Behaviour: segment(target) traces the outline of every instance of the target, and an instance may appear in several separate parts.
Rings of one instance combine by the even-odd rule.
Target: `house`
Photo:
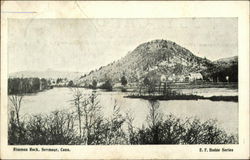
[[[185,81],[188,82],[192,82],[198,80],[203,80],[203,75],[202,77],[201,73],[191,73],[189,74],[185,77]]]
[[[177,81],[180,82],[185,82],[185,76],[183,75],[181,75],[179,76]]]
[[[55,86],[56,84],[56,79],[49,79],[50,84],[51,86]]]
[[[160,80],[162,82],[166,82],[167,79],[165,75],[161,75]]]

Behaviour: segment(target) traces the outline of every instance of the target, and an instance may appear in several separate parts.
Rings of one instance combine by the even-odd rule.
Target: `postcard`
[[[156,2],[148,1],[143,2],[129,1],[41,1],[37,2],[29,1],[3,1],[1,5],[1,146],[1,159],[8,159],[22,158],[27,159],[171,159],[228,159],[249,159],[249,35],[249,2],[183,1],[160,1]]]

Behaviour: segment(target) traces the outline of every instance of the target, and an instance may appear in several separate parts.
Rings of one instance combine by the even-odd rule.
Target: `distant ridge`
[[[50,79],[49,78],[55,79],[60,78],[66,78],[71,80],[78,79],[79,79],[82,74],[83,76],[83,73],[79,72],[60,71],[53,70],[51,69],[47,69],[49,70],[41,71],[22,71],[9,74],[9,77],[18,77],[29,78],[34,77]]]
[[[222,58],[215,61],[213,62],[216,63],[221,63],[219,62],[225,63],[229,63],[238,62],[238,56],[234,56],[232,57]]]

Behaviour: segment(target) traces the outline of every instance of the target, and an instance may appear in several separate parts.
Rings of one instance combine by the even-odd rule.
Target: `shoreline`
[[[202,100],[219,101],[234,102],[238,102],[238,96],[215,96],[207,97],[195,95],[174,95],[169,96],[165,95],[127,95],[129,96],[124,96],[124,98],[134,98],[138,99],[153,100],[167,101],[170,100]]]

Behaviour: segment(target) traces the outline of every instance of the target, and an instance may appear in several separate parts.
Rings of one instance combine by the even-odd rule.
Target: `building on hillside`
[[[178,79],[177,82],[185,82],[185,76],[184,75],[180,75],[179,77],[178,75]]]
[[[171,74],[173,75],[169,75],[167,79],[168,79],[169,82],[181,82],[181,79],[180,79],[182,75],[181,75]]]
[[[51,86],[55,86],[56,84],[56,79],[49,79]]]
[[[166,82],[167,78],[165,75],[161,75],[160,80],[162,83]]]
[[[202,77],[201,73],[191,73],[189,74],[185,77],[185,81],[188,82],[192,82],[198,80],[203,80],[203,75]]]
[[[167,81],[170,82],[174,82],[175,78],[175,77],[171,75],[172,76],[168,76]]]
[[[105,81],[98,81],[97,83],[97,87],[100,87],[104,85],[105,83]]]

